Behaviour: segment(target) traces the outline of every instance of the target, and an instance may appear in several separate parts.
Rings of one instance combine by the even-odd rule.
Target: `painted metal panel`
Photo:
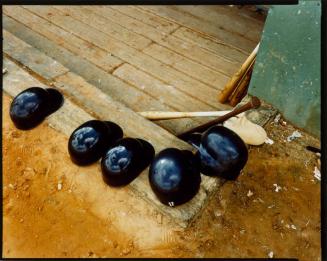
[[[321,1],[300,1],[298,5],[272,6],[268,14],[264,29],[258,54],[249,88],[249,93],[257,96],[276,107],[283,115],[288,120],[297,126],[304,129],[315,136],[320,136],[321,72]]]

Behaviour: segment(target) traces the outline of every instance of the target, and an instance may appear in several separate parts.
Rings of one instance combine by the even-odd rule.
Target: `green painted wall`
[[[295,125],[304,129],[315,136],[320,137],[320,108],[321,100],[320,96],[321,74],[321,56],[320,52],[321,44],[321,5],[320,1],[310,1],[299,1],[299,5],[272,6],[270,10],[266,21],[262,38],[249,89],[249,93],[259,97],[273,105],[281,112],[284,117]]]

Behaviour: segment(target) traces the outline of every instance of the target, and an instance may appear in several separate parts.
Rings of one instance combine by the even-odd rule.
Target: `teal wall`
[[[259,97],[276,107],[288,121],[316,136],[320,138],[320,111],[321,65],[321,5],[320,1],[299,1],[299,5],[272,6],[269,11],[266,21],[249,89],[249,93]]]

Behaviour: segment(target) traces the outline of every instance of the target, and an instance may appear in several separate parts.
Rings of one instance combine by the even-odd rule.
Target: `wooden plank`
[[[192,60],[197,62],[204,66],[210,67],[210,69],[220,73],[224,76],[230,77],[236,72],[240,65],[240,63],[228,59],[219,55],[217,55],[207,50],[198,47],[198,45],[185,41],[174,36],[167,36],[165,39],[165,43],[160,42],[161,45],[168,46],[172,50],[178,50],[179,53],[189,58],[193,56]]]
[[[127,108],[116,102],[96,88],[83,80],[82,78],[71,73],[67,73],[65,77],[63,76],[59,77],[55,83],[55,87],[64,92],[66,98],[64,105],[61,109],[63,115],[66,115],[71,121],[62,122],[62,118],[56,113],[49,117],[58,122],[55,126],[59,126],[68,124],[71,127],[61,127],[67,137],[71,134],[71,130],[89,118],[87,114],[72,104],[67,97],[74,100],[88,109],[94,110],[94,114],[99,118],[113,121],[120,125],[128,136],[144,138],[153,144],[156,152],[171,146],[183,149],[189,149],[194,150],[190,146],[159,127],[143,118]],[[174,222],[186,227],[189,223],[203,207],[208,197],[222,182],[217,179],[208,177],[202,175],[202,181],[199,193],[189,202],[181,206],[173,208],[162,205],[156,198],[149,185],[147,176],[148,168],[143,173],[128,186],[141,196],[145,200],[157,207],[159,211],[171,217]],[[30,77],[26,72],[19,68],[9,60],[5,59],[4,64],[9,72],[5,77],[4,86],[4,90],[13,97],[26,88],[26,78]],[[94,188],[103,186],[103,184],[96,183]],[[75,125],[77,119],[82,121]],[[115,112],[108,115],[108,111]],[[41,85],[34,82],[33,85]],[[18,81],[21,84],[14,84]],[[74,126],[70,125],[73,121]],[[82,116],[77,116],[81,113]]]
[[[125,43],[130,46],[140,50],[149,45],[151,41],[143,36],[136,34],[129,30],[123,27],[116,23],[108,23],[107,20],[95,15],[87,10],[76,6],[53,6],[56,8],[51,11],[47,15],[57,13],[55,10],[61,10],[66,16],[70,16],[74,17],[78,16],[84,21],[88,21],[88,24],[94,24],[102,29],[106,33],[110,35],[116,39]]]
[[[188,28],[184,27],[179,27],[172,35],[181,39],[197,44],[203,48],[215,53],[219,53],[219,55],[238,62],[243,63],[249,54],[241,49],[237,47],[230,45],[222,40],[219,40],[213,37],[199,33]]]
[[[170,21],[166,19],[152,14],[136,8],[135,6],[125,6],[121,5],[119,6],[111,5],[110,7],[115,10],[121,12],[146,24],[157,29],[158,31],[166,33],[170,33],[177,29],[179,25]]]
[[[29,8],[29,9],[48,20],[84,39],[91,42],[100,47],[107,50],[117,56],[138,68],[163,81],[178,88],[181,91],[208,104],[213,108],[218,110],[223,109],[221,104],[218,103],[216,99],[216,91],[212,88],[196,80],[191,78],[184,74],[177,71],[170,67],[165,65],[149,56],[136,50],[113,38],[112,38],[96,29],[102,29],[89,26],[86,21],[82,22],[71,18],[70,16],[66,16],[61,13],[54,14],[53,9],[45,6],[39,7],[34,6]],[[48,14],[52,9],[52,14],[50,17]]]
[[[170,20],[170,21],[175,22],[183,26],[198,32],[201,32],[214,37],[231,45],[240,48],[246,52],[250,52],[255,47],[256,43],[227,31],[220,29],[218,24],[210,24],[200,21],[193,16],[187,13],[183,14],[177,10],[176,10],[171,6],[142,6],[137,8],[139,8]]]
[[[10,54],[13,58],[18,59],[20,55],[15,51],[18,49],[25,53],[24,57],[21,57],[20,62],[24,64],[28,62],[32,70],[40,71],[44,78],[49,80],[57,76],[68,72],[68,69],[63,66],[56,61],[43,54],[39,51],[32,47],[20,41],[16,37],[9,33],[3,30],[3,38],[7,39],[3,43],[3,53]],[[37,60],[33,58],[37,56]]]
[[[210,68],[215,71],[225,75],[230,76],[234,74],[237,69],[240,65],[239,63],[228,59],[220,55],[215,54],[196,45],[189,42],[186,42],[177,37],[166,34],[155,29],[154,28],[124,14],[112,9],[109,7],[101,7],[93,6],[86,9],[91,12],[96,12],[97,15],[100,15],[108,19],[107,23],[111,23],[115,22],[120,24],[129,29],[139,34],[143,35],[147,37],[153,41],[169,49],[174,52],[178,53],[197,63],[201,64]],[[92,20],[96,23],[96,18]]]
[[[4,13],[13,17],[18,21],[26,25],[33,30],[43,35],[45,35],[49,38],[73,53],[88,60],[101,68],[107,72],[111,72],[115,68],[123,63],[119,58],[115,57],[109,52],[99,48],[91,43],[83,40],[43,19],[21,7],[16,6],[14,7],[4,7]]]
[[[236,47],[229,45],[223,41],[220,41],[213,37],[208,36],[192,30],[182,26],[181,26],[173,31],[171,35],[175,36],[178,38],[189,41],[196,44],[202,48],[209,50],[209,51],[233,61],[242,62],[246,59],[248,53]],[[139,21],[144,22],[143,17],[149,15],[153,17],[151,21],[157,18],[165,19],[145,11],[134,6],[110,6],[111,9],[113,9]],[[128,26],[132,30],[145,31],[141,24],[142,29],[138,29],[140,26]],[[149,38],[153,39],[156,42],[160,42],[159,37],[151,38],[155,36],[148,32]],[[121,19],[126,25],[129,20],[127,19]],[[166,33],[166,30],[161,30],[161,26],[158,31]],[[149,23],[145,23],[150,26],[155,27]],[[135,24],[135,21],[131,21],[132,25]],[[93,6],[91,10],[96,10]],[[252,20],[252,24],[257,21]]]
[[[187,119],[183,119],[183,121],[171,120],[169,121],[157,121],[153,123],[162,127],[168,131],[173,134],[178,133],[178,131],[184,130],[190,126],[198,126],[202,122],[197,120]],[[87,85],[84,79],[80,77],[74,76],[73,78],[71,73],[67,74],[62,76],[56,79],[57,85],[63,88],[67,88],[70,86],[70,82],[74,82],[74,88],[79,89],[83,89]],[[83,108],[84,104],[91,108],[90,113],[96,113],[98,109],[96,107],[101,106],[100,103],[96,102],[96,96],[95,100],[91,99],[87,101],[82,100],[80,106]],[[116,113],[113,111],[108,106],[103,108],[103,114],[100,116],[105,118],[102,119],[106,119],[107,114],[107,118],[109,114]],[[164,108],[169,111],[174,111],[171,107],[158,102],[159,106],[156,107]],[[79,93],[69,93],[73,96],[78,95],[82,95]],[[81,101],[76,100],[77,103]],[[144,126],[145,129],[148,126]],[[73,89],[71,87],[70,91]],[[60,84],[64,83],[64,85]]]
[[[58,88],[65,93],[67,97],[68,97],[84,109],[91,112],[99,118],[105,120],[113,121],[122,127],[126,136],[135,137],[139,137],[147,140],[154,145],[157,152],[165,148],[165,146],[174,146],[188,148],[191,149],[183,141],[178,139],[168,132],[152,123],[152,122],[145,119],[133,111],[129,109],[88,83],[81,77],[70,72],[55,79],[54,86]]]
[[[211,10],[223,9],[225,13],[231,16],[232,17],[243,17],[241,18],[252,20],[252,21],[260,24],[263,26],[264,23],[266,19],[266,15],[260,13],[256,11],[256,7],[253,5],[223,5],[219,6],[211,6]]]
[[[189,6],[183,5],[181,6],[174,6],[173,8],[183,14],[186,13],[191,14],[191,15],[208,24],[219,24],[219,29],[227,31],[236,34],[247,39],[251,41],[258,42],[260,41],[262,26],[259,24],[239,16],[237,17],[232,17],[226,13],[226,11],[220,7],[219,7],[214,10],[209,6],[204,6],[200,5],[196,6]]]
[[[98,79],[102,80],[103,88],[104,92],[110,94],[116,100],[121,102],[136,111],[159,110],[168,111],[172,111],[173,109],[154,98],[123,82],[120,82],[119,79],[115,78],[96,68],[96,70],[93,68],[86,65],[84,68],[83,75],[93,73],[97,77],[95,80],[98,84]],[[28,67],[32,66],[36,61],[41,60],[44,55],[41,52],[41,56],[36,52],[37,50],[31,47],[32,52],[21,51],[26,49],[27,44],[21,41],[20,39],[11,37],[13,38],[9,39],[13,42],[17,42],[16,46],[24,47],[24,49],[20,48],[13,49],[8,54],[10,55],[15,54],[16,60]],[[176,134],[192,126],[195,126],[204,122],[190,119],[183,119],[182,121],[174,120],[156,121],[157,124],[163,127],[172,133]],[[38,69],[38,67],[33,70],[35,73],[42,76],[45,67],[49,69],[51,64],[43,64],[44,68]],[[73,69],[77,66],[79,68],[84,65],[77,60],[74,64],[70,64]],[[63,53],[64,57],[69,58],[69,61],[73,61],[73,57],[67,57],[67,54]],[[7,42],[7,37],[5,37],[11,33],[6,32],[4,36],[5,42]],[[25,58],[29,56],[29,59]],[[17,26],[15,26],[16,30]]]
[[[229,81],[229,77],[215,72],[208,68],[202,66],[174,52],[173,52],[166,48],[157,44],[153,44],[143,50],[143,52],[152,56],[167,64],[175,67],[202,82],[214,87],[218,90],[224,89],[225,84]]]
[[[113,72],[113,76],[114,75],[123,79],[129,83],[135,86],[141,90],[156,98],[176,111],[204,111],[208,109],[207,105],[198,100],[188,96],[181,92],[173,86],[165,84],[165,83],[157,79],[150,76],[143,72],[128,64],[125,64]]]

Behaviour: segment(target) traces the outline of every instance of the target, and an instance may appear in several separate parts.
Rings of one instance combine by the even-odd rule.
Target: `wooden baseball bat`
[[[216,111],[196,112],[180,112],[160,111],[145,111],[143,112],[138,112],[138,114],[139,114],[146,118],[150,120],[156,120],[175,119],[182,118],[201,117],[216,117],[221,116],[231,111]]]
[[[225,86],[223,90],[221,92],[218,97],[219,102],[224,103],[228,100],[228,98],[233,92],[237,86],[239,82],[243,77],[244,75],[248,70],[256,56],[257,52],[259,48],[259,43],[255,48],[250,55],[242,65],[238,72],[235,74]]]
[[[230,102],[229,102],[232,107],[233,105],[233,107],[237,105],[245,95],[250,82],[252,71],[252,69],[253,63],[242,79],[237,86],[234,92],[229,98]]]
[[[249,102],[245,104],[240,107],[236,108],[228,113],[224,115],[219,117],[216,119],[204,124],[197,127],[191,129],[178,135],[177,136],[182,139],[184,139],[190,134],[196,132],[203,132],[207,129],[212,126],[223,122],[228,119],[248,110],[260,107],[261,103],[259,99],[258,98],[254,96]]]

